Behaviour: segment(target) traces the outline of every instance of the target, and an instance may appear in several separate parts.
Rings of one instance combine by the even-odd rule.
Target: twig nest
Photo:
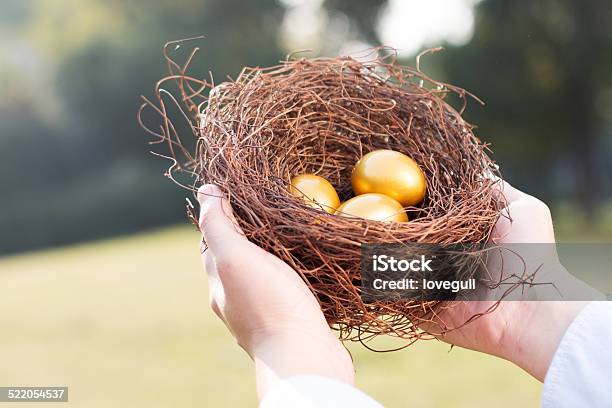
[[[445,99],[451,92],[465,99],[465,91],[430,79],[416,69],[398,65],[388,58],[375,58],[366,62],[343,57],[289,60],[276,67],[244,69],[235,81],[222,83],[211,90],[208,98],[200,107],[197,129],[197,150],[192,167],[202,183],[214,183],[226,191],[237,221],[249,240],[288,263],[307,283],[317,298],[330,325],[340,330],[342,337],[361,340],[371,335],[392,334],[412,341],[425,335],[415,328],[440,304],[436,302],[419,303],[409,300],[364,302],[360,294],[360,248],[363,243],[386,243],[401,242],[445,244],[486,242],[500,212],[500,205],[491,188],[496,170],[483,145],[472,133],[472,128]],[[405,154],[417,163],[424,175],[427,193],[422,202],[406,201],[409,222],[375,221],[337,215],[310,205],[290,192],[290,180],[298,174],[313,174],[323,177],[335,187],[342,202],[352,197],[351,173],[354,165],[368,153],[380,149],[391,150]],[[252,277],[257,280],[257,265],[253,265]]]

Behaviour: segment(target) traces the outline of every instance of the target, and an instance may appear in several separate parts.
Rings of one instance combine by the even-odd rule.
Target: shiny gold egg
[[[302,174],[292,178],[290,190],[291,194],[299,198],[303,198],[306,203],[315,208],[324,210],[329,213],[333,213],[340,204],[340,200],[336,191],[332,185],[324,178],[313,174]]]
[[[404,222],[408,221],[408,216],[403,210],[402,205],[397,201],[385,195],[376,193],[367,193],[352,198],[340,205],[335,214],[346,216],[351,216],[363,218],[376,221],[385,221]]]
[[[404,206],[416,205],[422,201],[426,193],[427,184],[424,174],[416,162],[409,157],[399,152],[391,150],[375,150],[362,157],[355,166],[352,173],[352,184],[355,194],[376,193],[384,194],[396,200]]]

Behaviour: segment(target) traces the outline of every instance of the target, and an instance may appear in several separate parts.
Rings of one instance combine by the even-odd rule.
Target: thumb
[[[201,186],[198,190],[197,197],[200,204],[200,211],[199,226],[206,244],[214,254],[227,250],[231,250],[236,241],[245,239],[244,235],[233,216],[231,206],[220,189],[216,186],[211,184]]]

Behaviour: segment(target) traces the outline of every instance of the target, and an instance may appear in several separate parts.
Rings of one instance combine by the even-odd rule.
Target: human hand
[[[441,323],[448,327],[460,327],[438,337],[444,341],[459,346],[501,357],[513,362],[538,379],[542,381],[565,331],[579,312],[589,302],[567,301],[537,301],[537,299],[551,299],[551,291],[559,291],[579,289],[592,292],[591,297],[596,298],[599,294],[569,274],[559,261],[553,245],[544,245],[542,251],[536,251],[539,259],[526,259],[527,266],[546,265],[537,274],[538,281],[555,283],[551,285],[534,286],[525,291],[518,289],[512,294],[510,300],[502,300],[492,313],[485,312],[496,305],[495,301],[478,301],[456,302],[442,312],[439,317]],[[499,192],[506,198],[508,216],[500,216],[491,236],[491,243],[502,245],[528,243],[555,243],[552,219],[548,207],[541,201],[514,188],[507,183],[498,183]],[[518,263],[518,257],[505,254],[498,258],[493,257],[487,261],[487,269],[496,270],[502,264],[505,271],[516,272],[526,266]],[[479,318],[461,327],[470,317],[485,313]],[[500,293],[490,293],[489,299],[501,299]],[[494,291],[504,291],[501,287]]]
[[[209,279],[210,304],[216,315],[221,318],[239,344],[254,360],[256,369],[258,393],[261,397],[273,382],[281,378],[299,374],[318,374],[352,384],[354,380],[354,370],[350,356],[337,338],[333,335],[314,296],[296,272],[280,259],[268,253],[246,239],[233,217],[230,205],[216,186],[204,185],[198,191],[198,198],[201,207],[199,223],[207,249],[202,254],[202,260]]]

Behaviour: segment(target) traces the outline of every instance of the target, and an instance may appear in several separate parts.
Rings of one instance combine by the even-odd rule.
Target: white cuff
[[[609,380],[612,376],[612,302],[592,302],[583,309],[567,330],[554,356],[545,379],[542,400],[542,408],[569,408],[582,407],[597,408],[612,407],[612,384]]]
[[[278,408],[282,407],[303,408],[333,408],[344,407],[367,408],[382,408],[382,405],[358,389],[347,384],[330,378],[314,375],[299,375],[280,380],[266,393],[260,404],[260,408]]]

